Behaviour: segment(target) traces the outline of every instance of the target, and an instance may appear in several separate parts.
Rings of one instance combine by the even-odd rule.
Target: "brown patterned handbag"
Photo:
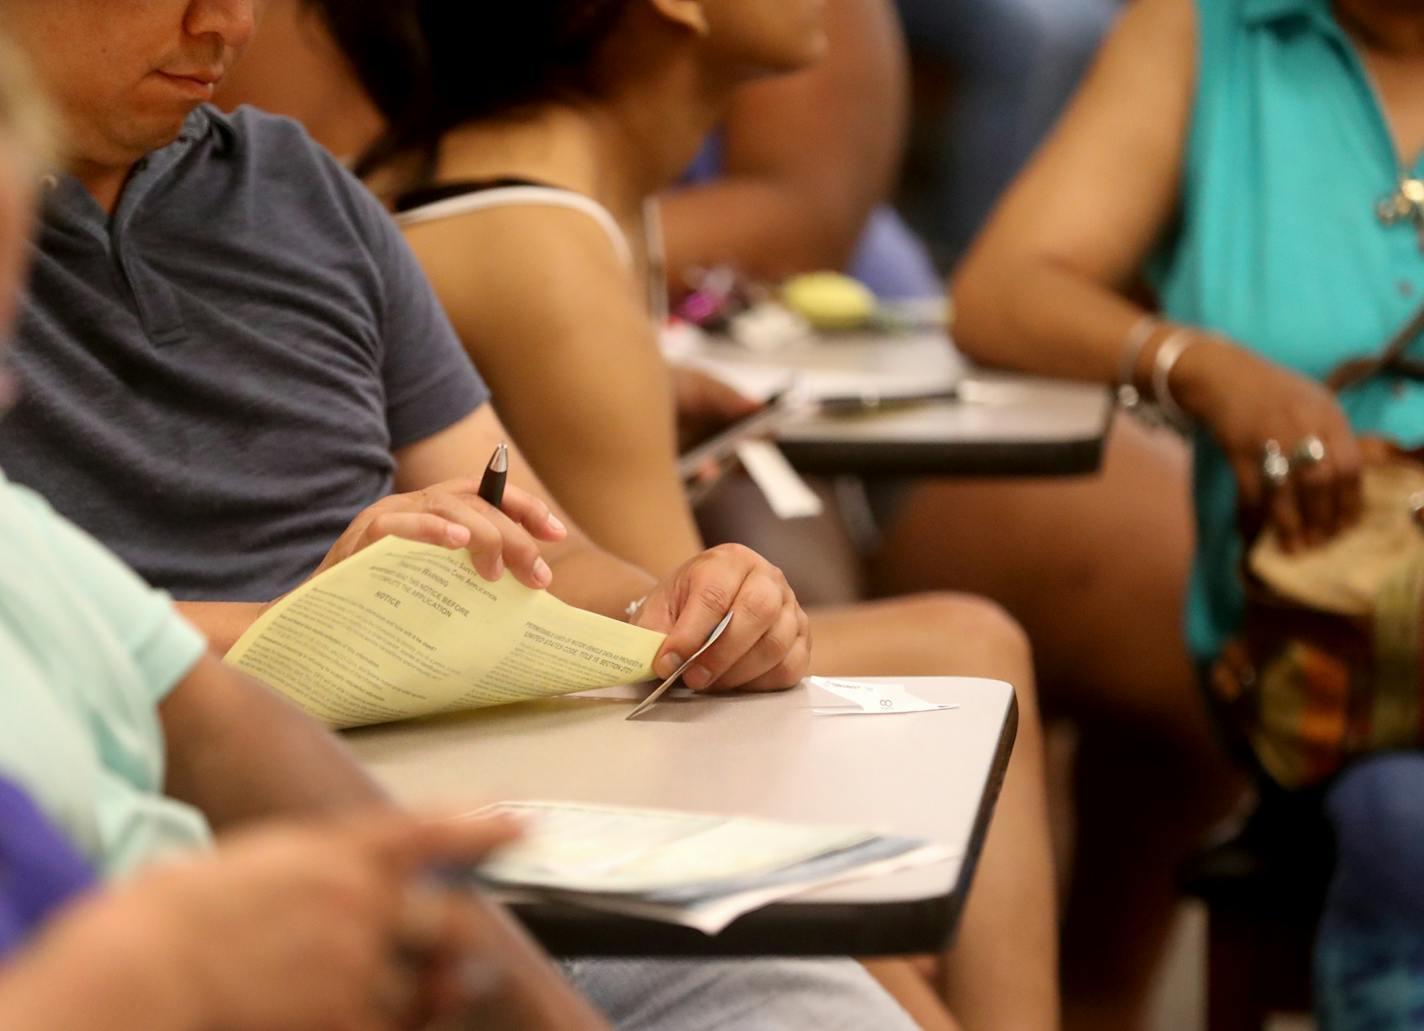
[[[1363,511],[1361,521],[1323,546],[1294,554],[1284,553],[1270,527],[1250,532],[1242,572],[1247,600],[1241,629],[1209,671],[1209,690],[1229,731],[1239,738],[1268,777],[1287,789],[1324,783],[1354,758],[1368,753],[1424,746],[1424,668],[1421,664],[1424,614],[1424,452],[1405,452],[1383,438],[1360,438],[1366,461],[1362,475]],[[1423,307],[1377,357],[1346,362],[1326,381],[1336,392],[1383,372],[1419,378],[1424,367],[1402,354],[1424,327]],[[1251,526],[1250,516],[1243,515],[1243,530]]]

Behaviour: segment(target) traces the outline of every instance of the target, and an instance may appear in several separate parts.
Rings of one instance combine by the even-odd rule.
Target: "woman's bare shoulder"
[[[511,205],[473,211],[407,227],[405,235],[457,329],[468,340],[471,334],[498,328],[527,327],[528,333],[578,317],[587,318],[636,301],[631,272],[603,226],[584,212],[551,206]]]

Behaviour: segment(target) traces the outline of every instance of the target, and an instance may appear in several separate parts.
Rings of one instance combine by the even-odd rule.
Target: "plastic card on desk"
[[[955,705],[929,702],[912,694],[904,685],[819,677],[811,677],[806,680],[814,688],[833,697],[814,707],[813,712],[819,716],[856,715],[877,715],[933,711],[959,708]]]

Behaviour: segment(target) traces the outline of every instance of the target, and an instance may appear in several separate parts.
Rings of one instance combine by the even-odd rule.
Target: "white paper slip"
[[[934,711],[959,708],[958,704],[946,704],[929,702],[913,694],[904,685],[819,677],[808,677],[807,682],[824,695],[833,696],[813,706],[814,714],[824,716],[888,714]]]
[[[679,681],[683,675],[720,637],[726,630],[732,619],[732,612],[729,611],[701,647],[667,678],[655,688],[653,692],[625,718],[630,720],[642,714],[650,708]]]
[[[891,873],[908,868],[957,858],[946,849],[918,839],[847,827],[807,825],[757,818],[593,804],[527,801],[496,804],[469,816],[501,812],[515,816],[524,826],[525,836],[481,864],[474,877],[504,898],[560,902],[637,917],[674,922],[714,935],[746,911],[822,886]]]
[[[875,832],[855,828],[795,824],[761,819],[621,806],[531,801],[498,804],[480,812],[504,812],[522,821],[526,836],[505,848],[483,865],[481,872],[490,881],[516,887],[535,887],[569,891],[636,894],[682,890],[700,894],[710,885],[743,886],[737,883],[875,840]]]
[[[736,453],[742,464],[767,501],[770,508],[782,520],[820,516],[823,511],[822,501],[807,485],[774,443],[763,440],[747,440],[738,445]]]
[[[928,844],[890,858],[796,882],[751,889],[682,905],[649,901],[632,896],[572,892],[499,890],[496,896],[502,901],[519,902],[556,901],[602,912],[686,926],[714,937],[741,916],[771,904],[796,897],[811,891],[861,880],[869,880],[956,859],[956,855],[939,845]]]
[[[794,375],[798,388],[811,398],[871,392],[883,396],[951,389],[963,379],[968,366],[942,334],[929,333],[896,338],[873,334],[821,341],[767,354],[754,352],[709,339],[688,349],[676,360],[709,373],[751,397],[763,399],[786,387]]]

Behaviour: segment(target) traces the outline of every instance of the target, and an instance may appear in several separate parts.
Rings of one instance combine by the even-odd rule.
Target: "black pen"
[[[480,498],[498,510],[502,505],[508,470],[508,446],[502,441],[496,448],[482,478],[478,492]]]

